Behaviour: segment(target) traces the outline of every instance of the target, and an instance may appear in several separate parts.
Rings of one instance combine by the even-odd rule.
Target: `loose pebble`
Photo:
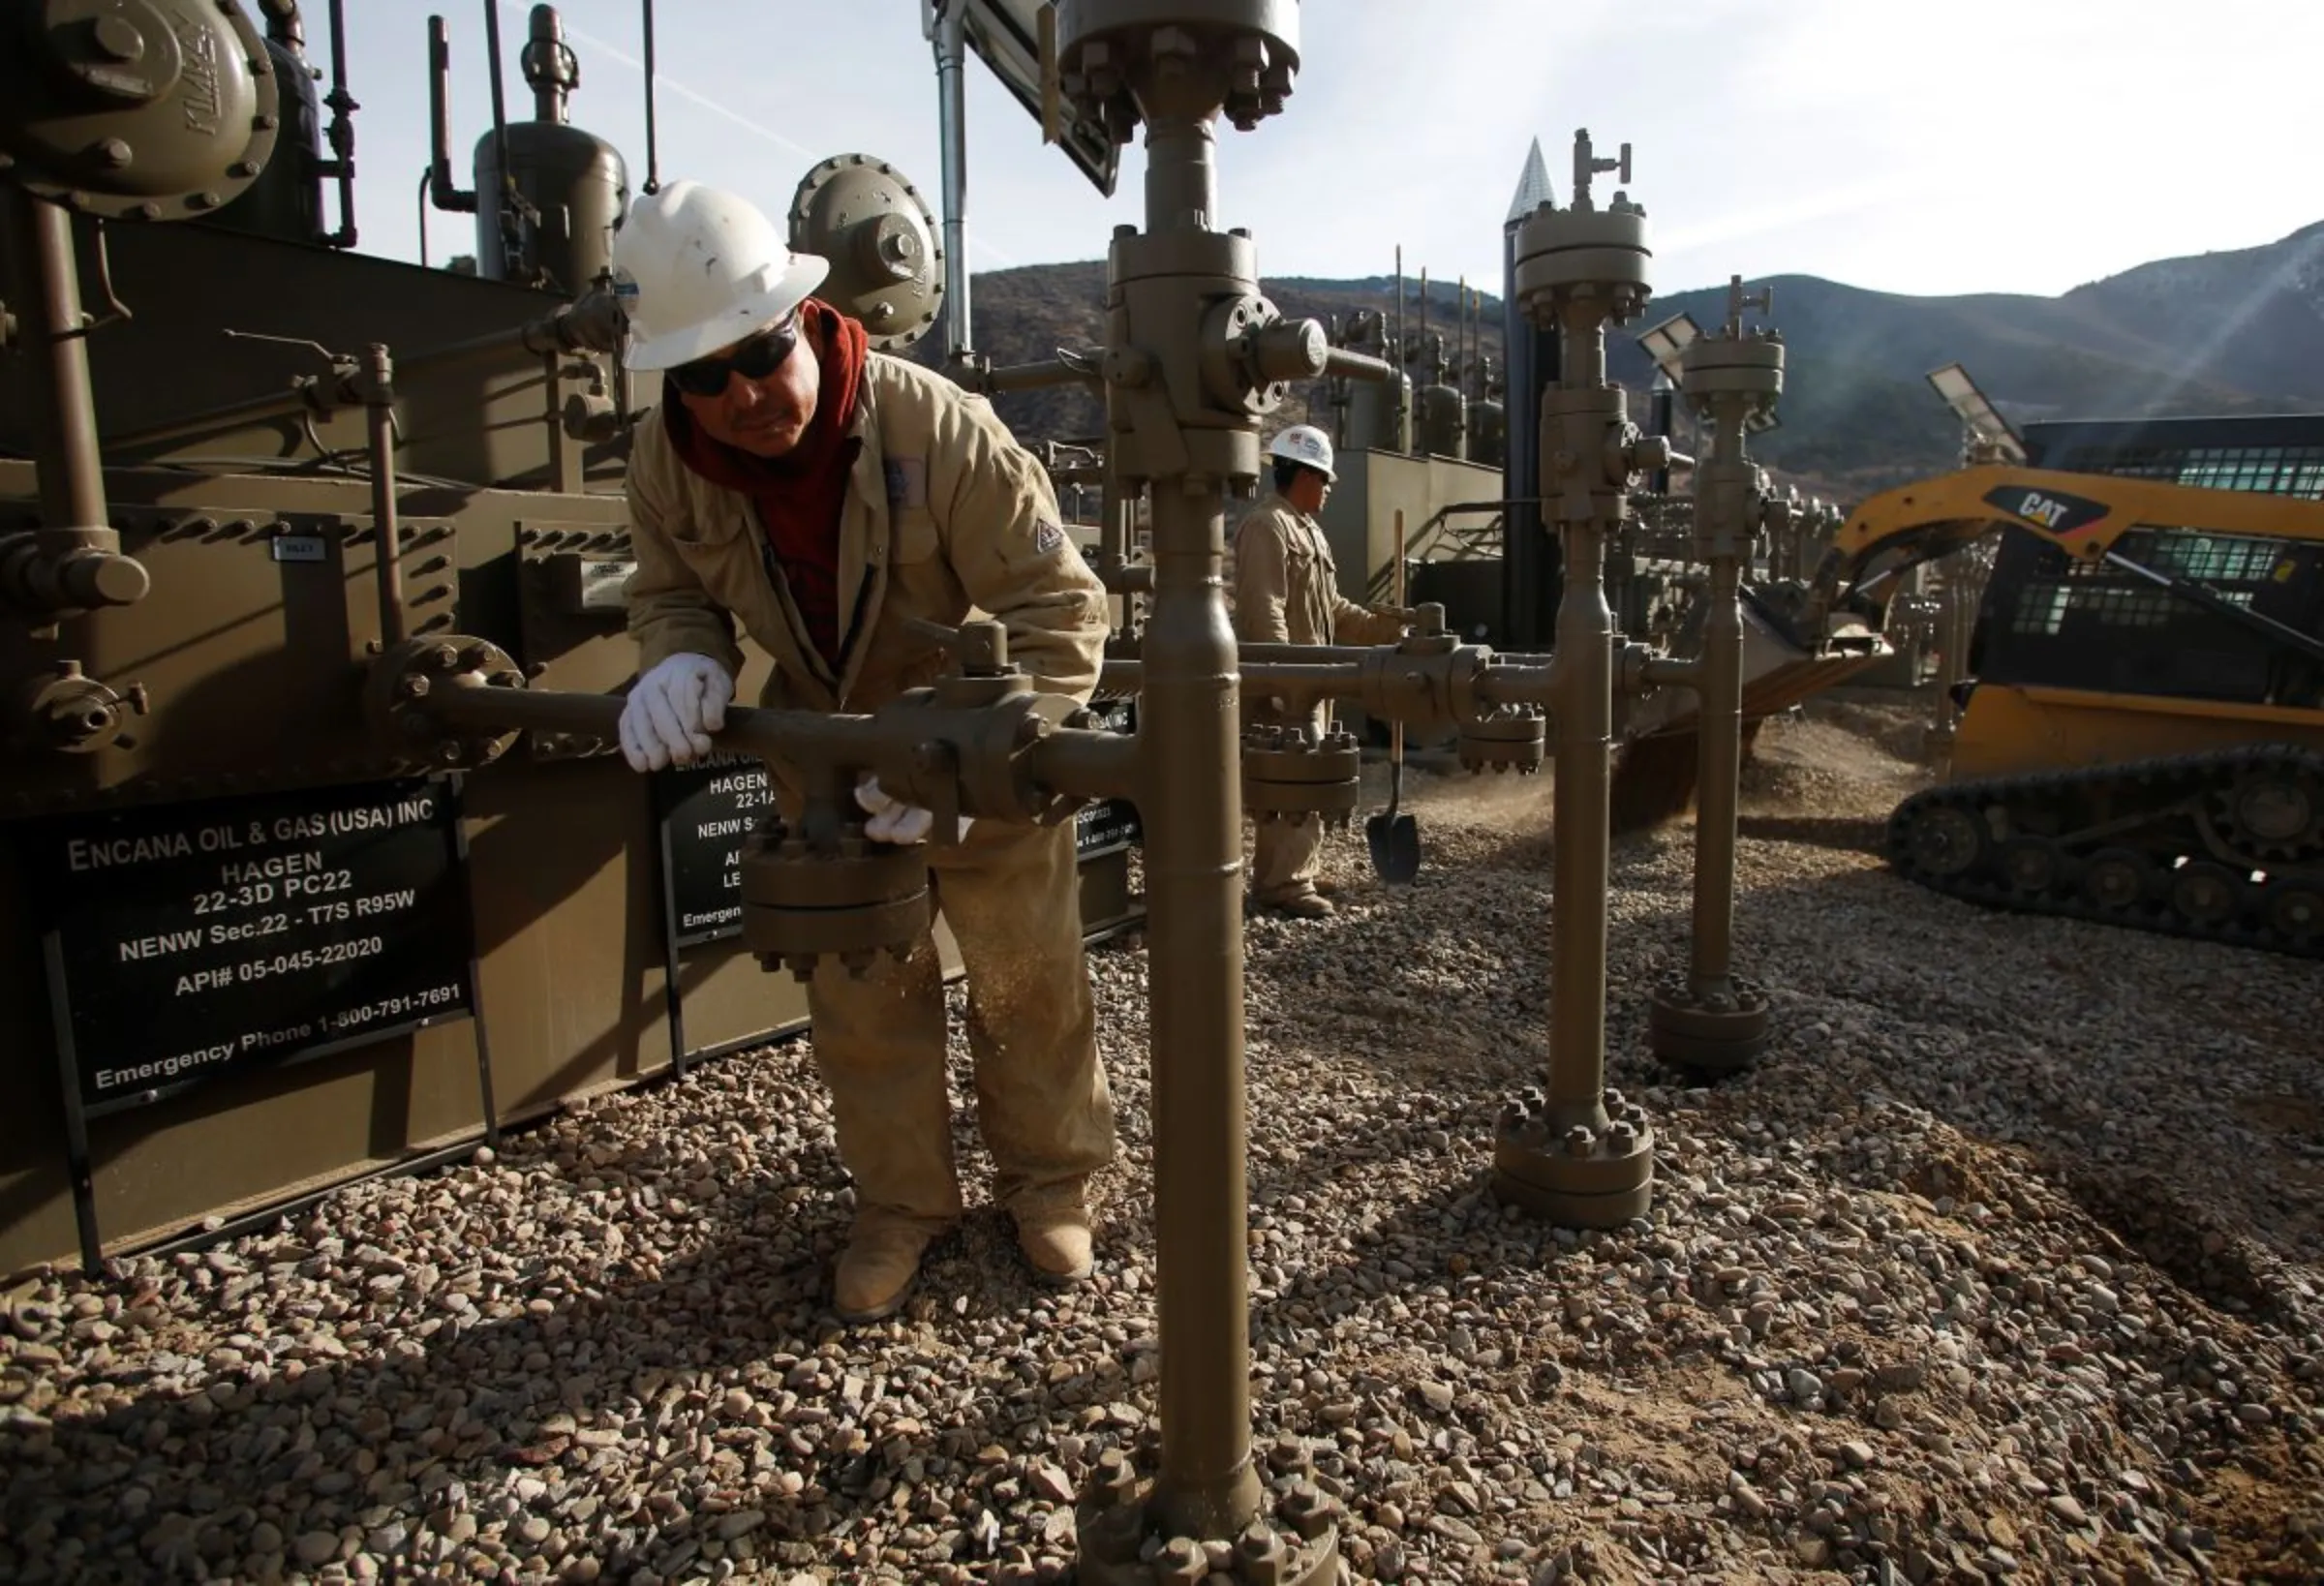
[[[2324,1180],[2316,1173],[2324,970],[2314,962],[1973,908],[1900,882],[1878,857],[1886,811],[1929,774],[1896,753],[1925,711],[1825,699],[1758,732],[1741,818],[1734,963],[1768,994],[1772,1043],[1753,1070],[1706,1087],[1648,1059],[1648,998],[1688,964],[1694,848],[1686,823],[1618,843],[1610,898],[1606,1080],[1646,1110],[1658,1155],[1649,1213],[1615,1231],[1555,1230],[1498,1204],[1488,1187],[1496,1116],[1548,1061],[1550,779],[1442,776],[1419,749],[1404,785],[1427,859],[1409,888],[1373,880],[1360,833],[1326,846],[1334,919],[1251,921],[1246,941],[1253,1449],[1272,1503],[1306,1481],[1334,1516],[1356,1580],[2177,1580],[2324,1577]],[[374,1179],[200,1253],[121,1259],[107,1279],[36,1273],[0,1314],[0,1580],[178,1579],[1034,1582],[1066,1578],[1110,1450],[1152,1473],[1161,1393],[1145,945],[1136,935],[1093,951],[1090,969],[1122,1148],[1096,1187],[1102,1225],[1097,1277],[1061,1294],[1031,1281],[964,1110],[959,1142],[971,1209],[895,1319],[847,1330],[825,1308],[851,1197],[807,1042],[696,1065],[685,1081],[587,1099],[428,1176]],[[1238,1569],[1232,1539],[1194,1539],[1186,1569]]]

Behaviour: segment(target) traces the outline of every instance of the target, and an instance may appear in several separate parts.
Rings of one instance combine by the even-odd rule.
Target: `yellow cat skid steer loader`
[[[1827,634],[1878,614],[1894,575],[1997,532],[2002,534],[1979,610],[1946,781],[1907,799],[1890,817],[1888,858],[1911,881],[1976,902],[2324,958],[2324,502],[2098,473],[1984,465],[1872,497],[1841,528],[1803,595],[1798,629]]]

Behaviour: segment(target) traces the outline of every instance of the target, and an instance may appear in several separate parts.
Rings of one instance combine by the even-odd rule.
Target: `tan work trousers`
[[[1289,817],[1255,822],[1251,888],[1253,900],[1262,904],[1280,903],[1314,892],[1324,830],[1320,817],[1310,814],[1295,821]],[[1319,705],[1309,716],[1286,716],[1270,709],[1253,710],[1253,720],[1304,725],[1312,739],[1320,739],[1330,728],[1331,718],[1329,705]]]
[[[980,1130],[996,1165],[994,1201],[1025,1210],[1049,1195],[1069,1194],[1115,1154],[1115,1123],[1109,1089],[1095,1050],[1093,1006],[1082,935],[1073,822],[1051,827],[978,822],[958,849],[932,848],[932,891],[960,947],[968,993],[967,1035]],[[946,1062],[946,1013],[939,960],[932,933],[902,964],[884,953],[860,981],[828,956],[820,961],[809,987],[812,1044],[820,1072],[833,1096],[839,1152],[857,1184],[858,1208],[948,1224],[963,1209],[955,1164]]]

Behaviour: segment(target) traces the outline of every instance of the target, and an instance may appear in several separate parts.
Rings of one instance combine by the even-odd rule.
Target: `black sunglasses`
[[[670,370],[670,379],[685,393],[707,398],[724,393],[731,374],[752,381],[768,378],[787,360],[796,346],[799,331],[795,312],[781,322],[744,341],[729,356],[698,358]]]

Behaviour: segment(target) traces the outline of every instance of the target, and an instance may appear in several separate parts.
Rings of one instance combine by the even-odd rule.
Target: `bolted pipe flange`
[[[1079,708],[1070,697],[1036,691],[1029,678],[1013,672],[999,677],[952,677],[933,686],[908,689],[872,713],[899,745],[941,746],[935,753],[920,749],[882,760],[874,766],[883,787],[901,799],[939,812],[956,801],[961,814],[1050,825],[1070,817],[1086,800],[1042,788],[1034,774],[1035,750],[1044,738],[1068,722]]]
[[[1749,408],[1754,413],[1771,409],[1784,387],[1785,348],[1773,335],[1751,334],[1742,336],[1709,335],[1689,344],[1681,354],[1681,388],[1691,407],[1707,417],[1711,411],[1711,399],[1725,393],[1756,398]]]
[[[1267,726],[1250,729],[1244,736],[1241,757],[1244,808],[1258,820],[1297,820],[1315,814],[1333,826],[1344,828],[1361,801],[1361,751],[1355,737],[1343,731],[1330,731],[1319,741],[1310,741],[1302,729]]]
[[[1322,373],[1326,348],[1321,327],[1312,321],[1287,321],[1266,297],[1249,292],[1214,302],[1206,313],[1199,342],[1204,390],[1210,403],[1219,409],[1260,418],[1278,408],[1287,390],[1286,381],[1314,379]]]
[[[1627,1101],[1618,1090],[1606,1089],[1601,1103],[1605,1123],[1581,1120],[1572,1109],[1544,1099],[1540,1090],[1529,1090],[1508,1104],[1497,1122],[1492,1186],[1498,1199],[1563,1227],[1601,1229],[1617,1227],[1646,1213],[1651,1201],[1654,1135],[1642,1109]]]
[[[1723,988],[1697,989],[1681,977],[1660,987],[1649,1000],[1649,1041],[1655,1056],[1666,1065],[1696,1075],[1714,1077],[1739,1072],[1749,1067],[1763,1052],[1770,1041],[1768,997],[1756,984],[1740,976],[1728,976]]]
[[[1196,19],[1186,16],[1191,8],[1166,0],[1066,0],[1058,9],[1057,54],[1061,93],[1083,119],[1104,126],[1115,142],[1129,142],[1142,119],[1178,108],[1175,94],[1198,94],[1222,110],[1230,123],[1244,132],[1284,107],[1300,66],[1297,0],[1208,0]]]
[[[524,676],[511,656],[488,641],[457,634],[400,640],[373,660],[364,686],[367,719],[383,751],[404,762],[420,761],[443,770],[467,770],[494,762],[514,744],[517,730],[451,722],[431,711],[431,702],[444,696],[493,688],[522,689]]]
[[[1643,209],[1633,206],[1601,210],[1541,208],[1518,227],[1516,283],[1520,302],[1529,314],[1553,313],[1555,300],[1580,290],[1606,295],[1616,318],[1626,318],[1642,308],[1649,290],[1651,258]]]
[[[1273,1469],[1261,1512],[1234,1539],[1160,1535],[1149,1518],[1150,1483],[1136,1478],[1131,1460],[1116,1449],[1101,1456],[1096,1478],[1076,1509],[1079,1579],[1088,1586],[1154,1586],[1227,1581],[1241,1586],[1329,1586],[1338,1578],[1340,1506],[1314,1484],[1301,1448],[1295,1467]]]
[[[763,820],[745,841],[740,862],[743,937],[764,969],[788,968],[797,980],[810,980],[821,955],[836,955],[853,978],[863,978],[883,950],[901,961],[927,934],[933,913],[924,844],[893,845],[868,839],[859,825],[845,825],[835,844],[816,846],[777,815]]]
[[[1499,772],[1514,771],[1520,775],[1538,774],[1545,758],[1545,717],[1540,712],[1521,707],[1506,707],[1481,718],[1461,722],[1457,750],[1462,767],[1473,772]]]

